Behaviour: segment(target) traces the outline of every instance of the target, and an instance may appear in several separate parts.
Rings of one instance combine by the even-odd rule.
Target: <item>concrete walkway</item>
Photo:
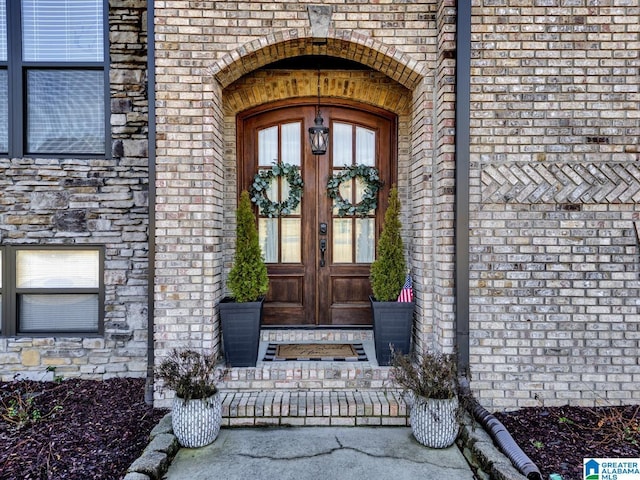
[[[296,427],[292,428],[244,428],[222,429],[214,444],[198,449],[180,449],[163,478],[169,480],[207,480],[211,479],[240,480],[296,480],[329,479],[352,480],[403,479],[442,480],[473,480],[474,476],[463,455],[455,445],[443,450],[430,449],[418,444],[412,436],[410,428],[402,427]]]

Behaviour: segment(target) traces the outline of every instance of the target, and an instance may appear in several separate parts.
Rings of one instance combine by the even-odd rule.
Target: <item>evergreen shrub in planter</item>
[[[408,353],[410,349],[411,334],[414,306],[414,302],[398,302],[397,300],[405,282],[407,270],[404,254],[403,242],[401,237],[400,206],[397,189],[394,185],[390,190],[388,207],[385,213],[383,228],[378,244],[377,258],[371,265],[370,278],[373,294],[370,298],[373,316],[374,338],[377,361],[379,365],[391,365],[391,347],[397,352]]]
[[[268,278],[266,266],[260,248],[255,216],[252,210],[250,198],[247,191],[242,191],[236,215],[237,219],[236,232],[236,249],[233,266],[226,281],[232,296],[223,299],[219,306],[223,338],[223,345],[226,363],[231,366],[255,366],[257,359],[264,296],[268,290]]]

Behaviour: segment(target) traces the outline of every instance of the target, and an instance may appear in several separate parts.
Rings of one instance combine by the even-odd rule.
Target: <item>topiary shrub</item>
[[[400,232],[401,227],[400,216],[400,202],[395,184],[390,190],[388,207],[385,213],[383,228],[378,244],[377,259],[371,264],[370,277],[374,298],[379,301],[396,301],[406,279],[406,265],[403,244]]]
[[[259,297],[266,294],[268,290],[268,278],[266,265],[260,248],[255,216],[253,212],[249,195],[247,191],[242,191],[239,204],[236,214],[237,219],[236,234],[236,249],[233,266],[228,277],[227,284],[236,302],[248,302],[257,301]]]

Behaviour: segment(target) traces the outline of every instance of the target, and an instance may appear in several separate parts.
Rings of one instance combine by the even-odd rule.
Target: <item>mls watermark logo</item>
[[[583,461],[583,480],[640,480],[640,458],[631,459],[623,458],[585,458]]]

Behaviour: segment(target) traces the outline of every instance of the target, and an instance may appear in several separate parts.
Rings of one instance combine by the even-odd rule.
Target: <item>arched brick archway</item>
[[[411,91],[417,87],[425,75],[419,62],[396,49],[369,36],[349,30],[329,30],[326,43],[318,44],[318,39],[311,36],[310,29],[293,29],[279,31],[248,43],[222,57],[210,67],[210,72],[223,89],[238,79],[257,69],[275,61],[302,55],[323,55],[351,60],[362,64],[382,73]]]
[[[413,106],[413,90],[421,76],[408,66],[412,62],[403,55],[390,56],[383,52],[391,49],[373,41],[368,41],[361,35],[354,35],[352,39],[336,38],[328,39],[327,44],[322,46],[314,45],[311,37],[283,40],[274,45],[266,45],[258,40],[230,54],[218,62],[217,67],[225,66],[213,76],[217,81],[222,102],[224,141],[224,167],[227,190],[224,201],[226,207],[224,225],[229,227],[225,237],[232,234],[231,228],[234,224],[233,214],[236,196],[232,193],[240,187],[236,169],[237,156],[236,117],[239,113],[261,105],[282,105],[292,102],[297,103],[307,100],[313,103],[319,94],[324,104],[334,105],[343,103],[364,108],[374,107],[396,114],[399,144],[409,145],[411,134],[411,113]],[[269,64],[283,59],[309,55],[323,55],[337,57],[361,63],[372,68],[363,70],[314,70],[312,64],[308,70],[291,70],[269,69]],[[410,161],[406,148],[398,159],[398,170],[406,172]],[[278,34],[274,34],[265,41],[278,41]],[[231,260],[229,250],[225,264]],[[237,59],[230,64],[226,63],[233,58]],[[408,187],[403,180],[403,188]]]

